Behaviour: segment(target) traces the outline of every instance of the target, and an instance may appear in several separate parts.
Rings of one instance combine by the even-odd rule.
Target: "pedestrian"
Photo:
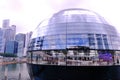
[[[117,64],[119,64],[119,59],[117,59]]]

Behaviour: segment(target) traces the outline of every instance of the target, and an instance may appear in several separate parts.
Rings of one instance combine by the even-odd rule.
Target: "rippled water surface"
[[[23,63],[24,64],[13,64],[0,66],[0,80],[5,80],[5,74],[8,74],[7,75],[8,80],[19,80],[19,73],[21,73],[21,80],[30,80],[27,67],[27,64]],[[6,72],[7,72],[8,73],[6,73]]]

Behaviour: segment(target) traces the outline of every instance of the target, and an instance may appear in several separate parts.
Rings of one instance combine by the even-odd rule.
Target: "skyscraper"
[[[3,20],[2,28],[3,27],[4,28],[8,28],[9,26],[10,20],[8,19],[7,19]]]
[[[16,28],[17,27],[14,26],[4,29],[4,37],[6,41],[5,42],[14,40],[15,38]],[[9,35],[8,36],[8,34],[9,34]]]
[[[4,32],[2,28],[0,28],[0,53],[4,53],[5,40],[4,37]]]
[[[14,35],[14,41],[15,39],[16,29],[16,25],[11,25],[11,28],[13,32],[12,34]]]
[[[20,33],[16,35],[15,38],[15,39],[18,43],[18,51],[17,55],[20,57],[23,56],[24,52],[25,44],[25,34]]]
[[[3,20],[2,28],[3,27],[0,31],[0,52],[3,53],[5,52],[6,46],[6,42],[15,40],[16,28],[16,26],[14,25],[11,26],[9,25],[10,21],[9,19],[7,19]]]
[[[13,54],[17,54],[18,42],[14,41],[10,41],[6,42],[6,48],[5,53]]]
[[[28,32],[27,34],[26,32],[25,44],[24,54],[22,55],[26,56],[28,45],[30,41],[32,34],[32,32]]]

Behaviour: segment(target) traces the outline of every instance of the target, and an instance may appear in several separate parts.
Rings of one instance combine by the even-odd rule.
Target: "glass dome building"
[[[67,9],[60,11],[56,13],[50,18],[42,21],[38,26],[33,33],[32,38],[29,45],[27,58],[28,56],[28,62],[29,73],[32,78],[30,79],[39,80],[76,80],[74,79],[81,80],[120,80],[120,76],[117,74],[120,74],[118,71],[120,68],[117,63],[120,59],[119,40],[117,32],[115,28],[111,25],[105,21],[105,19],[98,14],[92,11],[86,9],[72,8],[71,9]]]
[[[98,14],[92,11],[84,9],[72,8],[74,9],[67,9],[60,11],[59,12],[54,14],[50,19],[45,20],[41,22],[33,33],[32,40],[30,45],[29,50],[38,50],[55,49],[64,49],[69,48],[73,46],[86,46],[91,48],[89,49],[118,49],[119,47],[118,40],[118,36],[117,32],[115,28],[105,21],[105,19]]]

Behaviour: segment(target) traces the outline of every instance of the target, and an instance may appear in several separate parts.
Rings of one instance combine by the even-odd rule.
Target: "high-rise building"
[[[6,42],[6,48],[5,53],[16,54],[17,54],[18,42],[14,41],[10,41]]]
[[[25,44],[24,54],[22,55],[26,56],[27,54],[26,55],[28,47],[32,34],[32,32],[28,32],[27,34],[26,32]]]
[[[5,45],[4,49],[7,49],[6,48],[6,44],[8,41],[12,41],[15,40],[16,27],[15,26],[11,26],[13,27],[3,28],[4,30],[3,29],[4,33],[4,39]],[[4,50],[4,51],[5,51],[6,50]]]
[[[3,29],[0,28],[0,53],[4,53],[4,48],[5,44],[4,33]]]
[[[11,30],[12,28],[13,32],[12,34],[14,35],[14,41],[15,39],[16,29],[16,25],[11,25]]]
[[[18,43],[18,51],[17,55],[20,57],[23,56],[24,52],[25,44],[25,34],[20,33],[16,35],[15,38],[15,39]]]
[[[5,19],[4,21],[3,19],[3,23],[2,27],[3,27],[0,31],[0,36],[1,34],[0,39],[0,52],[4,53],[6,48],[6,44],[8,41],[12,41],[15,40],[16,28],[16,26],[14,25],[10,26],[9,24],[10,20],[9,19]]]
[[[16,27],[17,26],[14,26],[4,29],[4,37],[6,41],[7,43],[7,41],[11,41],[15,39]]]
[[[3,27],[4,28],[8,28],[9,26],[10,20],[8,19],[7,19],[3,20],[2,28]]]

